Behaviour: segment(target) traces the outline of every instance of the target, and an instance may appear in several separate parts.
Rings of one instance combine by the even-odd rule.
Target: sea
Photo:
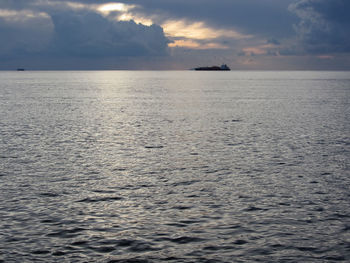
[[[127,263],[172,262],[194,263],[269,262],[350,262],[350,72],[330,71],[240,71],[218,72],[174,71],[0,71],[0,262],[122,262]]]

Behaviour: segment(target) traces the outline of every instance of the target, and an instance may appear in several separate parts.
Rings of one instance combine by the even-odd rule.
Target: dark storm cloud
[[[0,58],[5,59],[17,58],[29,55],[56,57],[68,56],[73,57],[103,57],[107,56],[111,57],[138,56],[157,56],[167,54],[167,45],[169,41],[165,36],[162,28],[156,25],[148,26],[137,24],[133,21],[116,21],[103,16],[96,12],[88,10],[77,10],[41,5],[34,5],[36,1],[27,1],[21,5],[12,1],[8,1],[1,4],[2,10],[0,14],[0,33],[1,37],[0,46]]]
[[[55,27],[55,32],[53,44],[53,50],[58,54],[62,53],[67,55],[90,56],[135,56],[162,55],[166,54],[168,40],[165,37],[162,28],[156,25],[148,26],[141,25],[131,21],[111,21],[96,13],[92,12],[65,12],[52,15],[52,20]]]
[[[53,25],[50,17],[43,13],[34,13],[30,11],[22,11],[18,12],[10,11],[4,11],[2,16],[0,16],[0,34],[1,38],[0,45],[0,58],[4,59],[7,58],[22,56],[29,53],[39,53],[47,48],[53,36]]]
[[[350,24],[350,0],[301,0],[289,6],[289,10],[295,13],[300,18],[300,22],[294,26],[303,47],[307,53],[327,53],[350,52],[350,36],[349,32]]]

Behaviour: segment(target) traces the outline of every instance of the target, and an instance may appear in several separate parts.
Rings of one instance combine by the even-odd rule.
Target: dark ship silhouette
[[[200,67],[194,68],[194,70],[199,71],[230,71],[230,68],[225,64],[221,65],[220,67],[218,66],[204,67]]]

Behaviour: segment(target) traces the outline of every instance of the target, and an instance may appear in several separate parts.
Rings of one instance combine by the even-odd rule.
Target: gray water
[[[350,73],[346,72],[168,72],[106,71],[63,72],[0,72],[0,262],[295,262],[350,262],[350,179],[349,175],[350,129]]]

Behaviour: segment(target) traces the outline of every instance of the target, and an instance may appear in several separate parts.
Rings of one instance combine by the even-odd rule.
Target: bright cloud
[[[116,11],[121,12],[126,12],[135,7],[135,5],[129,5],[122,3],[107,3],[109,4],[104,4],[98,7],[98,11],[102,12],[103,13],[108,13]]]
[[[181,37],[191,39],[203,40],[206,39],[213,39],[221,37],[224,37],[240,39],[251,37],[250,36],[241,34],[233,30],[224,30],[222,29],[218,30],[214,28],[208,26],[203,22],[189,22],[185,20],[167,20],[162,25],[166,34],[171,37]]]
[[[24,21],[29,19],[40,18],[49,18],[49,15],[43,12],[34,12],[30,10],[24,10],[16,11],[14,10],[0,9],[0,17],[8,21]]]
[[[242,34],[234,30],[220,29],[214,28],[207,25],[201,21],[193,21],[193,22],[182,19],[173,19],[171,20],[159,21],[167,37],[174,41],[167,46],[172,47],[176,47],[192,49],[228,49],[229,46],[217,43],[216,39],[220,38],[243,39],[249,38],[252,36]],[[132,20],[138,23],[149,26],[154,24],[154,20],[161,20],[157,17],[148,17],[135,11],[137,5],[130,5],[115,2],[96,6],[96,10],[105,16],[114,15],[114,19],[118,21],[128,21]]]
[[[150,25],[154,24],[152,20],[148,18],[145,18],[140,16],[136,16],[131,13],[124,13],[117,17],[118,22],[119,21],[128,21],[132,20],[136,22],[134,23],[142,24],[148,26],[152,26]]]
[[[171,43],[167,45],[170,47],[177,47],[193,49],[227,49],[230,47],[221,44],[219,43],[201,43],[197,41],[191,40],[176,40]]]

